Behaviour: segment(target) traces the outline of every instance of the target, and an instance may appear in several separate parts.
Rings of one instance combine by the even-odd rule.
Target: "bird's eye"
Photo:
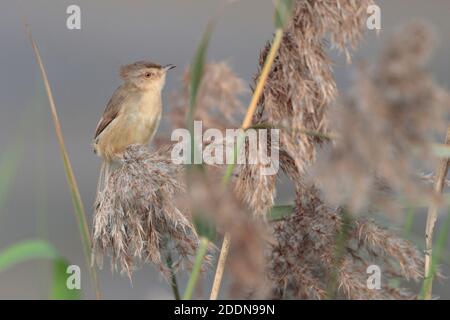
[[[150,78],[152,75],[152,73],[150,72],[146,72],[145,75],[146,78]]]

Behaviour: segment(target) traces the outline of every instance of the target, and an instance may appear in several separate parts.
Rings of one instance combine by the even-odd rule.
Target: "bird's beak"
[[[163,68],[165,71],[166,72],[169,70],[173,69],[177,66],[170,64],[163,66]]]

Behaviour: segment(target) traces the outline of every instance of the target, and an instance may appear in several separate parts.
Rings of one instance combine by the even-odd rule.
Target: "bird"
[[[123,82],[115,91],[107,104],[102,116],[99,121],[96,128],[93,143],[94,151],[102,160],[101,174],[99,180],[99,188],[108,178],[113,164],[118,162],[128,146],[135,144],[145,145],[149,143],[158,129],[162,113],[162,92],[165,85],[167,72],[176,66],[171,64],[163,66],[150,61],[138,61],[131,64],[121,66],[119,74]]]

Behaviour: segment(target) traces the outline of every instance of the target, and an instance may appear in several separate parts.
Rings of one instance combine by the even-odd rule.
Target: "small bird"
[[[128,146],[135,144],[147,144],[153,137],[159,125],[162,112],[162,99],[161,94],[165,84],[166,76],[167,71],[176,67],[171,64],[164,66],[148,61],[140,61],[120,67],[120,77],[123,79],[124,83],[118,87],[111,97],[97,126],[94,138],[94,152],[103,159],[100,182],[106,180],[109,174],[112,162],[118,159]]]

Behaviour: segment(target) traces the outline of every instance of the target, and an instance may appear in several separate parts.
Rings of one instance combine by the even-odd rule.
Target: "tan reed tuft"
[[[128,147],[121,160],[107,181],[105,189],[98,194],[95,205],[93,241],[94,254],[98,264],[102,265],[103,257],[106,253],[111,256],[111,264],[113,269],[119,269],[123,273],[131,274],[141,262],[151,262],[157,265],[166,277],[171,275],[165,263],[164,256],[169,249],[178,252],[179,258],[174,264],[175,268],[183,262],[190,263],[191,258],[195,253],[199,241],[189,217],[183,209],[174,201],[177,196],[186,192],[182,177],[182,166],[173,164],[170,158],[169,147],[150,153],[145,146],[133,145]]]

